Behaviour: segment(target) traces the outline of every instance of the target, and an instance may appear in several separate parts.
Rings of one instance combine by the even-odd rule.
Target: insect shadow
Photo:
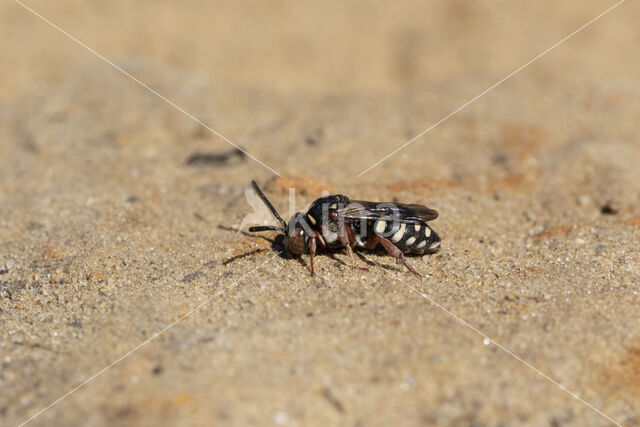
[[[226,226],[222,225],[218,225],[217,228],[221,230],[228,231],[241,234],[248,237],[260,237],[265,240],[273,243],[273,239],[270,239],[262,235],[258,235],[251,233],[249,233],[240,229],[233,227]]]
[[[270,239],[262,235],[258,235],[251,233],[249,233],[237,228],[221,225],[216,228],[223,230],[241,234],[253,238],[260,238],[271,243],[271,250],[278,252],[280,257],[283,258],[288,259],[285,253],[284,237],[280,234],[273,239]],[[247,252],[230,257],[222,262],[223,265],[227,265],[233,262],[259,253],[268,252],[269,250],[263,248],[259,248]]]
[[[378,267],[384,269],[392,270],[397,272],[401,272],[404,270],[398,265],[402,265],[401,261],[397,260],[394,264],[384,263],[374,261],[362,254],[360,248],[355,248],[354,253],[366,264],[373,267]],[[381,247],[376,247],[373,251],[374,254],[385,256],[387,252]],[[408,256],[411,257],[411,255]]]
[[[399,260],[394,265],[389,263],[383,263],[371,260],[365,256],[360,248],[354,248],[354,254],[360,258],[363,262],[369,266],[374,267],[401,272],[404,270],[398,266],[402,264]],[[317,254],[326,256],[342,267],[349,267],[349,264],[336,256],[336,254],[343,254],[342,248],[321,248]],[[378,247],[373,250],[373,253],[382,256],[386,255],[384,248]],[[308,267],[300,257],[290,257],[296,259],[306,270]],[[368,268],[364,268],[363,270],[368,270]]]

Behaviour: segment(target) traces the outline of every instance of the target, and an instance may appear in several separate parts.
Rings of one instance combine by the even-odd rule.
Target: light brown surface
[[[186,166],[186,159],[195,152],[225,153],[231,147],[16,4],[0,4],[0,98],[0,424],[12,425],[23,421],[208,299],[213,300],[32,421],[32,425],[245,425],[607,425],[608,421],[432,304],[398,280],[404,280],[622,424],[640,425],[640,253],[640,144],[637,134],[640,76],[638,3],[630,0],[368,174],[356,179],[355,175],[613,4],[593,1],[541,2],[353,2],[241,2],[228,5],[199,2],[38,2],[27,4],[283,174],[282,180],[251,160],[220,166]],[[242,191],[253,177],[266,188],[275,205],[286,215],[289,183],[297,183],[299,207],[312,201],[324,187],[361,199],[426,203],[442,214],[433,224],[444,240],[440,253],[410,260],[426,277],[421,283],[382,254],[365,254],[374,263],[367,272],[352,270],[345,254],[317,257],[318,278],[308,276],[308,256],[299,261],[277,257],[268,241],[232,231],[250,210]],[[600,213],[605,204],[616,210],[612,216]]]

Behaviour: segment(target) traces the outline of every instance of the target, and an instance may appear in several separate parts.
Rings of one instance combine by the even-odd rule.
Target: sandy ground
[[[639,3],[628,1],[366,175],[355,175],[615,3],[598,1],[532,2],[323,2],[117,2],[33,0],[31,7],[281,173],[280,178],[253,160],[230,154],[231,146],[13,2],[0,5],[0,317],[0,425],[18,425],[95,374],[101,374],[32,420],[29,425],[496,425],[610,425],[595,409],[628,426],[640,425],[640,166],[637,120],[640,102]],[[300,260],[281,258],[267,239],[234,231],[251,210],[242,191],[255,178],[285,215],[288,210],[289,187],[296,186],[298,209],[328,189],[362,199],[425,203],[441,212],[433,226],[444,239],[440,253],[410,260],[425,277],[418,281],[384,254],[367,254],[369,271],[352,270],[344,253],[317,257],[318,277],[310,278],[307,255]],[[204,153],[223,157],[211,162],[187,162],[191,156]],[[518,360],[472,329],[471,325],[514,353]]]

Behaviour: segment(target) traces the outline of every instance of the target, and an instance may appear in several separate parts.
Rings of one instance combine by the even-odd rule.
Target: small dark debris
[[[135,195],[130,195],[126,200],[126,202],[131,203],[136,203],[140,201],[140,199],[139,197]]]
[[[313,146],[318,145],[319,143],[322,139],[324,135],[324,130],[322,129],[317,129],[314,131],[308,133],[304,140],[304,141],[306,145]]]
[[[307,313],[306,314],[307,317],[312,317],[314,316],[313,312],[309,312]]]
[[[44,227],[43,224],[38,223],[36,222],[30,221],[27,225],[27,230],[32,231],[40,229]]]
[[[492,164],[493,164],[497,166],[503,166],[501,167],[507,168],[509,161],[509,160],[508,156],[504,153],[496,153],[492,156],[491,160]]]
[[[186,283],[190,283],[199,278],[205,276],[202,272],[198,271],[196,272],[190,273],[186,275],[182,278],[181,282]]]
[[[199,342],[206,343],[215,341],[215,336],[211,335],[210,335],[203,337],[199,339]]]
[[[26,151],[32,153],[39,153],[39,148],[33,136],[25,132],[21,135],[22,139],[22,148]]]
[[[155,375],[159,375],[163,373],[164,369],[162,365],[160,364],[155,364],[152,369],[152,373]]]
[[[618,210],[613,208],[610,203],[607,203],[600,208],[601,213],[604,215],[614,215],[618,214]]]
[[[506,294],[504,297],[505,302],[506,301],[514,301],[519,300],[519,298],[516,294],[510,293]]]
[[[233,272],[229,271],[228,271],[223,274],[225,277],[229,277],[233,276]]]
[[[136,414],[136,409],[129,405],[127,405],[116,409],[114,413],[114,417],[117,419],[128,419],[133,418]]]
[[[80,320],[76,318],[73,322],[69,323],[68,322],[68,326],[76,328],[82,328],[83,326]]]
[[[236,255],[228,258],[222,262],[223,265],[227,265],[239,259],[242,259],[256,254],[261,253],[266,251],[266,249],[257,249],[249,251],[248,252]]]
[[[244,151],[238,148],[236,148],[230,151],[222,153],[195,153],[189,156],[186,162],[187,165],[194,166],[223,166],[228,165],[234,162],[240,163],[246,161],[246,155]]]
[[[331,287],[331,284],[326,281],[327,280],[321,277],[319,278],[315,277],[311,283],[311,285],[316,289],[320,289],[324,288]]]
[[[3,275],[8,273],[9,271],[9,269],[7,268],[3,269],[0,269],[0,275]]]
[[[24,290],[27,285],[26,281],[0,281],[0,298],[6,298],[10,300],[14,297],[12,296],[19,294],[23,290]]]
[[[204,267],[211,269],[215,268],[216,264],[216,262],[214,261],[210,261],[205,264],[204,263]]]
[[[329,388],[324,388],[323,391],[323,397],[340,413],[344,413],[345,411],[344,405],[335,397]]]
[[[100,273],[90,273],[86,278],[87,280],[92,281],[102,282],[106,282],[106,277],[104,274]],[[126,264],[122,263],[126,266]]]

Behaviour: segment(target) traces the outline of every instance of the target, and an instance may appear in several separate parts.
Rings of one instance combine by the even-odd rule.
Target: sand
[[[248,156],[237,155],[229,144],[12,1],[0,5],[0,57],[0,307],[0,425],[16,425],[39,413],[28,425],[463,425],[467,426],[576,425],[640,424],[640,251],[640,142],[637,135],[640,60],[634,50],[640,36],[637,2],[626,2],[363,176],[358,174],[615,3],[593,1],[478,3],[460,1],[416,3],[262,2],[222,5],[199,2],[33,2],[31,7],[275,170],[282,178]],[[236,231],[251,209],[243,190],[255,178],[284,216],[289,212],[289,188],[295,187],[298,210],[327,190],[359,199],[427,204],[441,213],[431,226],[443,237],[439,253],[409,260],[425,276],[421,282],[383,253],[363,253],[367,271],[353,269],[345,252],[317,256],[317,277],[309,276],[308,255],[296,260],[279,256],[268,232],[262,237]]]

